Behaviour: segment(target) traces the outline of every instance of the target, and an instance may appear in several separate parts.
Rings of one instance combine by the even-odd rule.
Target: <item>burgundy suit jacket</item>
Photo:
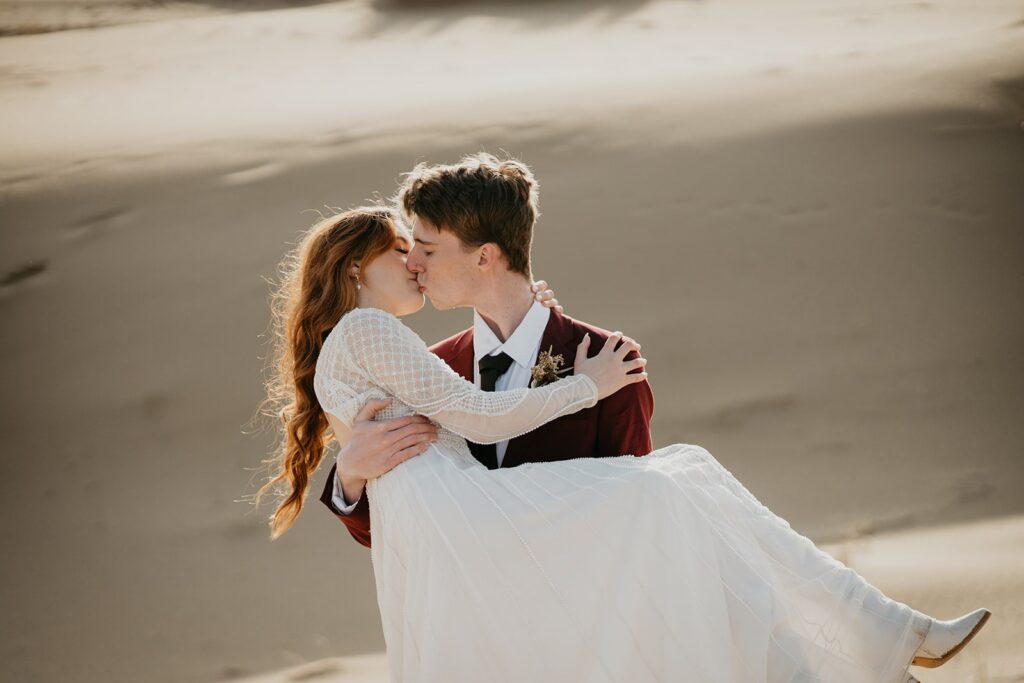
[[[509,441],[500,467],[512,467],[529,462],[544,462],[583,457],[612,457],[627,454],[646,455],[653,449],[650,431],[650,423],[654,409],[654,396],[647,380],[625,387],[598,402],[595,406],[555,419],[534,430]],[[601,349],[611,333],[606,330],[578,321],[551,308],[551,314],[543,335],[540,349],[564,356],[566,367],[574,365],[577,346],[589,331],[591,337],[590,356]],[[474,378],[473,328],[469,328],[432,346],[431,350],[445,361],[452,369],[471,382]],[[361,544],[371,547],[369,506],[366,491],[350,514],[341,514],[332,503],[336,465],[332,466],[320,500],[347,526],[351,535]],[[470,444],[471,450],[476,454],[476,444]],[[626,358],[636,358],[634,350]]]

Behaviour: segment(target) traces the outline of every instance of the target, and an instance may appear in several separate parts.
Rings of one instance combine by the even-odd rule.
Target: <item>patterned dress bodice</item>
[[[514,438],[558,417],[595,405],[598,399],[597,386],[584,374],[570,376],[542,387],[486,393],[459,375],[428,349],[423,340],[391,313],[375,308],[357,308],[344,315],[326,338],[316,365],[314,388],[321,407],[351,428],[355,417],[367,400],[392,398],[391,404],[377,414],[376,420],[385,420],[417,413],[428,417],[439,426],[439,446],[446,443],[457,456],[474,460],[465,440],[486,444]]]

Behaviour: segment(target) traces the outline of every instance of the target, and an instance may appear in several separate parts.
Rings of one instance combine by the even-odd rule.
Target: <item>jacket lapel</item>
[[[551,309],[551,313],[543,334],[540,346],[541,351],[551,351],[553,355],[563,354],[566,358],[566,365],[573,365],[575,349],[573,345],[573,327],[571,321],[555,309]],[[474,381],[473,365],[474,361],[473,331],[471,327],[449,344],[442,347],[435,347],[434,351],[457,373],[470,382]],[[505,454],[502,460],[502,466],[510,467],[526,462],[519,457],[524,439],[516,438],[509,441]],[[470,450],[480,460],[478,453],[479,445],[469,442]],[[559,374],[566,376],[573,374],[571,370]]]
[[[439,356],[456,372],[465,379],[471,382],[474,381],[473,365],[474,359],[473,331],[470,327],[449,346],[443,349],[435,349]]]
[[[572,341],[573,331],[571,322],[555,309],[551,309],[549,319],[543,335],[539,349],[541,351],[550,351],[554,355],[563,354],[567,360],[566,365],[571,365],[572,354],[566,352],[576,350],[570,347]],[[522,464],[519,453],[523,439],[517,438],[509,440],[501,466],[511,466]],[[562,376],[568,376],[572,374],[572,370],[558,374]],[[470,344],[471,358],[472,363],[472,344]]]

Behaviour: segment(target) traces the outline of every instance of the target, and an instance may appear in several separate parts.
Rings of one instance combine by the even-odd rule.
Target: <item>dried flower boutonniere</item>
[[[531,368],[531,388],[542,386],[560,379],[560,375],[568,372],[572,370],[572,366],[565,368],[560,367],[564,364],[564,358],[562,354],[552,355],[553,346],[547,351],[540,351],[536,365]]]

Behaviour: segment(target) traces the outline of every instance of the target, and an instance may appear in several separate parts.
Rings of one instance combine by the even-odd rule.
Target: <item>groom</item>
[[[473,307],[474,326],[430,347],[448,366],[483,390],[498,391],[530,386],[534,377],[540,385],[571,373],[577,346],[587,332],[591,335],[591,354],[599,351],[611,333],[569,317],[534,300],[530,254],[538,200],[537,184],[527,166],[515,160],[502,161],[489,154],[466,155],[457,165],[428,166],[421,163],[408,175],[398,194],[399,205],[412,227],[415,242],[406,264],[435,308]],[[649,383],[632,383],[591,407],[556,419],[522,436],[490,445],[469,444],[472,454],[490,469],[571,458],[645,455],[653,450],[649,427],[655,403]],[[320,500],[345,524],[353,537],[368,548],[371,544],[369,507],[364,491],[366,480],[425,450],[434,428],[423,415],[376,423],[370,418],[385,402],[369,403],[359,415],[348,443],[340,450]]]

